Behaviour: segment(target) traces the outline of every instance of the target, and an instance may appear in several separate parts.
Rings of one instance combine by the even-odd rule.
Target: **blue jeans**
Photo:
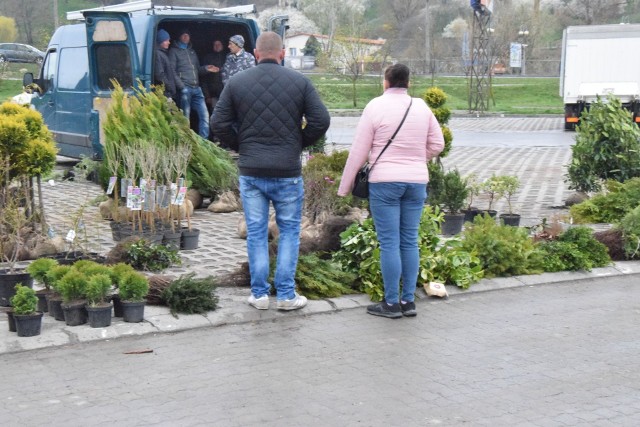
[[[384,284],[385,300],[389,303],[399,303],[399,285],[401,277],[403,282],[402,301],[409,302],[414,301],[419,267],[418,229],[425,199],[427,195],[426,184],[421,184],[394,182],[370,183],[369,204],[380,246],[381,260],[381,270]]]
[[[192,87],[185,86],[181,93],[180,106],[185,116],[190,120],[191,108],[195,110],[199,118],[198,133],[202,138],[208,138],[209,134],[209,116],[202,89],[199,87],[192,88]]]
[[[288,178],[264,178],[245,176],[240,176],[240,190],[247,227],[247,247],[251,280],[251,290],[254,297],[259,298],[270,293],[270,285],[268,281],[269,269],[268,234],[269,206],[272,201],[279,231],[278,250],[274,283],[278,300],[291,299],[295,297],[295,275],[298,259],[300,227],[304,194],[303,182],[302,177]]]

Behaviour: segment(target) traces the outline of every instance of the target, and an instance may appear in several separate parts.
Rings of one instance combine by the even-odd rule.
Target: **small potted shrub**
[[[26,271],[32,278],[45,288],[35,292],[38,299],[38,304],[37,311],[46,312],[48,311],[47,295],[52,292],[48,275],[48,272],[54,267],[58,265],[57,261],[51,258],[39,258],[27,266]]]
[[[457,169],[454,169],[444,174],[442,187],[440,197],[440,201],[444,208],[445,212],[444,217],[444,221],[442,225],[442,234],[447,235],[453,235],[457,234],[461,231],[464,222],[465,216],[461,211],[468,196],[469,190],[465,179],[461,177]]]
[[[92,328],[107,327],[111,325],[112,311],[112,304],[107,301],[112,287],[112,280],[110,276],[106,274],[96,274],[89,277],[86,290],[87,304],[86,308],[88,316],[88,320],[89,324]]]
[[[48,311],[50,316],[55,318],[55,320],[64,321],[64,313],[61,306],[63,302],[61,294],[59,293],[58,286],[60,279],[64,276],[71,270],[71,266],[67,265],[57,265],[50,269],[46,274],[46,279],[52,291],[46,296],[48,305]]]
[[[119,284],[119,291],[123,312],[123,321],[132,323],[141,322],[144,317],[145,298],[148,293],[149,289],[148,279],[143,275],[137,272],[126,273]]]
[[[111,273],[110,273],[113,285],[116,290],[118,289],[125,275],[132,272],[135,272],[135,270],[131,265],[124,263],[117,263],[110,268]],[[120,296],[118,291],[118,293],[112,293],[111,300],[113,304],[113,317],[123,317],[121,300]]]
[[[68,326],[78,326],[87,322],[87,312],[85,308],[86,304],[86,292],[88,280],[87,276],[77,269],[71,268],[72,269],[58,281],[57,291],[62,295],[63,301],[62,307],[64,314],[64,320]]]
[[[518,189],[520,184],[518,178],[515,176],[510,176],[506,175],[500,177],[502,181],[502,185],[503,197],[506,199],[508,208],[508,213],[499,215],[499,217],[505,225],[515,226],[519,226],[521,215],[513,213],[513,208],[512,204],[513,198]]]
[[[13,313],[17,335],[21,337],[27,337],[40,335],[43,313],[36,311],[38,300],[34,290],[26,286],[18,285],[15,288],[15,294],[11,299],[11,303],[13,307]]]
[[[464,222],[473,222],[474,218],[481,213],[480,209],[473,205],[474,197],[479,195],[482,190],[482,183],[477,180],[477,176],[475,174],[471,174],[467,176],[466,175],[465,179],[467,183],[468,191],[466,202],[466,208],[461,210],[465,215]]]
[[[488,197],[488,209],[482,213],[487,213],[490,217],[495,218],[497,214],[497,211],[492,209],[494,203],[504,196],[504,189],[502,177],[500,176],[493,175],[485,181],[482,185],[482,190]]]

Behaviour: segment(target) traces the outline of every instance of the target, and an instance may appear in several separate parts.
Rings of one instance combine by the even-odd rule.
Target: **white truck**
[[[560,95],[563,99],[565,115],[565,130],[574,130],[582,112],[599,96],[605,98],[610,94],[615,95],[632,114],[635,123],[640,123],[640,56],[636,51],[640,43],[640,24],[619,24],[609,25],[570,26],[564,29],[560,77]]]

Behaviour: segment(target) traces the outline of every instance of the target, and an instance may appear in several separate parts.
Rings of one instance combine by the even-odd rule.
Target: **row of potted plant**
[[[27,268],[29,275],[44,288],[37,292],[31,288],[20,285],[16,285],[16,295],[11,299],[13,315],[27,315],[41,319],[44,311],[57,320],[65,321],[68,326],[75,326],[87,323],[92,327],[110,327],[113,308],[115,317],[122,317],[125,322],[141,322],[144,316],[145,297],[150,289],[147,278],[127,264],[121,263],[111,266],[107,266],[88,260],[80,260],[71,265],[60,265],[55,259],[41,258],[31,263]],[[39,332],[34,329],[33,332],[36,336]]]
[[[495,217],[497,213],[493,208],[496,202],[504,198],[507,204],[508,212],[500,215],[499,219],[507,225],[518,226],[520,221],[520,215],[513,212],[513,199],[520,185],[518,177],[507,175],[493,175],[484,181],[478,181],[474,174],[462,178],[457,168],[443,173],[438,167],[430,167],[429,203],[443,207],[445,217],[442,229],[443,234],[454,235],[461,231],[464,222],[473,222],[475,216],[485,214]],[[473,206],[475,196],[484,195],[488,203],[486,211]]]

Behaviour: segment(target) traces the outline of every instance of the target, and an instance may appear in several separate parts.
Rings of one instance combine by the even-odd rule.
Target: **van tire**
[[[5,59],[4,55],[0,55],[0,64],[3,63],[7,62],[6,61],[6,57]]]

